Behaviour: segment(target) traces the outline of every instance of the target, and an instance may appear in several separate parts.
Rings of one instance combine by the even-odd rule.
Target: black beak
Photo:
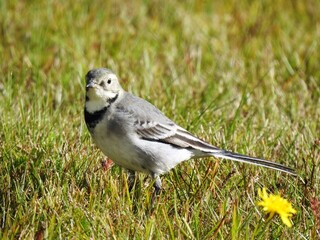
[[[86,90],[90,90],[89,89],[94,87],[95,83],[93,82],[89,82],[86,86]]]

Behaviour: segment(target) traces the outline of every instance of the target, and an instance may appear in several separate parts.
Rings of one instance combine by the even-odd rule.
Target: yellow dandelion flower
[[[272,194],[268,195],[265,188],[261,189],[258,190],[258,194],[262,200],[262,201],[256,203],[260,206],[262,206],[264,211],[270,214],[269,215],[268,221],[269,220],[273,217],[275,213],[279,214],[283,223],[289,227],[292,227],[292,224],[289,218],[293,216],[292,215],[296,213],[296,210],[294,209],[289,201],[283,198],[279,195],[274,195]]]

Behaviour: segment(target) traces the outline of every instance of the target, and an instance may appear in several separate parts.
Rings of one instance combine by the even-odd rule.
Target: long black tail
[[[187,148],[194,151],[194,157],[200,157],[211,156],[223,158],[241,162],[247,163],[281,171],[293,175],[297,175],[295,171],[291,168],[282,165],[278,163],[272,162],[264,159],[253,157],[248,156],[236,153],[221,149],[210,144],[194,136],[183,128],[179,127],[174,135],[166,138],[162,138],[161,141],[176,146],[180,147]],[[161,130],[165,129],[169,129],[161,126]]]
[[[294,169],[290,168],[278,163],[272,162],[267,160],[254,157],[252,157],[236,153],[224,150],[213,153],[211,153],[212,156],[217,157],[228,159],[235,161],[247,163],[272,169],[284,172],[289,174],[296,175],[297,175]]]

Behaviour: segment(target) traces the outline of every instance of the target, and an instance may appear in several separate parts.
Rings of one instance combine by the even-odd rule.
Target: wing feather
[[[158,141],[174,145],[178,147],[185,148],[190,148],[210,153],[222,151],[221,150],[211,145],[196,137],[184,129],[174,124],[167,125],[159,123],[151,122],[140,122],[136,124],[137,133],[143,138],[147,140]]]

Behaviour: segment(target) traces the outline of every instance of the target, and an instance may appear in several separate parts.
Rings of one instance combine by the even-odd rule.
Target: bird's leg
[[[153,173],[152,176],[152,177],[154,180],[154,190],[151,201],[151,210],[153,207],[155,202],[158,195],[160,194],[161,190],[161,186],[162,186],[160,177],[159,176],[159,175]]]
[[[131,170],[129,170],[128,173],[128,180],[127,178],[128,188],[129,192],[131,192],[135,184],[135,172]]]

